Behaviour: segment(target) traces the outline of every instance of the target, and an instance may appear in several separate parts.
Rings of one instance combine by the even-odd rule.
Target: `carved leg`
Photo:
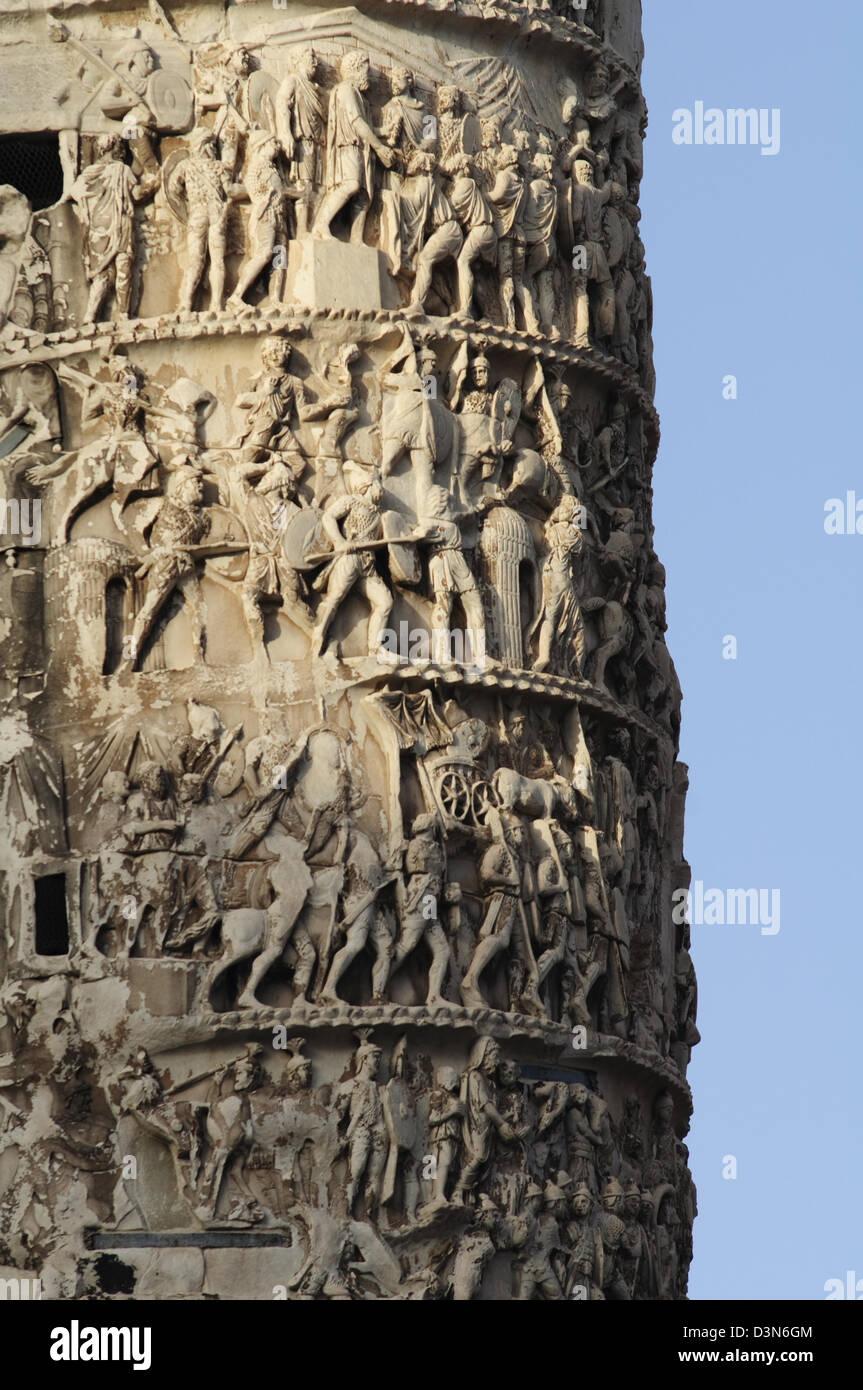
[[[112,282],[112,268],[110,267],[105,270],[96,274],[91,282],[89,297],[84,319],[84,323],[94,323],[98,321],[98,314],[104,300],[111,288]]]
[[[337,993],[337,988],[344,973],[364,948],[371,930],[374,912],[374,905],[370,905],[359,917],[349,930],[345,944],[335,955],[319,997],[321,1002],[336,1004],[342,1003]]]
[[[427,938],[432,954],[432,958],[429,974],[429,982],[426,1004],[431,1005],[446,1004],[443,993],[448,971],[454,964],[449,942],[440,924],[436,922],[428,929]]]
[[[210,310],[221,311],[224,301],[226,229],[226,218],[222,218],[210,227],[208,237],[208,245],[210,261]]]
[[[128,318],[130,313],[134,259],[131,253],[119,253],[115,260],[115,290],[117,311],[120,318]]]
[[[386,628],[393,607],[393,596],[383,579],[375,573],[364,578],[358,586],[373,608],[369,619],[368,638],[369,653],[373,655],[379,650],[382,631]]]
[[[360,191],[360,184],[358,180],[349,180],[342,183],[324,197],[320,205],[312,227],[312,236],[318,239],[334,239],[331,229],[331,223],[347,204],[350,199]]]
[[[575,272],[573,287],[573,341],[576,346],[590,346],[590,304],[585,271]]]
[[[375,954],[375,959],[372,972],[372,985],[373,1003],[385,1002],[387,984],[391,971],[393,944],[389,929],[383,913],[376,912],[369,934]]]
[[[181,286],[179,298],[179,308],[181,312],[191,312],[195,293],[202,277],[206,258],[208,227],[206,220],[195,219],[188,224],[186,253],[187,263]]]

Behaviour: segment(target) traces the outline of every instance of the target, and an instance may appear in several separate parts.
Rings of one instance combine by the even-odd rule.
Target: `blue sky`
[[[858,722],[863,693],[860,599],[863,581],[863,535],[826,535],[824,503],[854,490],[863,504],[860,434],[861,181],[859,52],[863,51],[863,9],[856,0],[724,0],[644,0],[644,87],[649,106],[642,228],[654,290],[657,397],[664,433],[655,472],[656,547],[668,571],[668,639],[684,691],[681,757],[691,766],[685,847],[694,876],[708,887],[780,889],[781,931],[763,936],[758,926],[692,926],[702,1041],[688,1073],[697,1106],[688,1142],[700,1198],[690,1296],[696,1299],[824,1299],[827,1279],[863,1278],[863,1126],[859,1076],[863,970],[861,915],[863,748]],[[753,147],[676,145],[671,113],[700,101],[707,107],[780,108],[781,149],[774,158]],[[737,376],[738,399],[723,400],[723,377]],[[737,660],[723,660],[723,638],[737,637]],[[737,1180],[721,1176],[726,1155],[737,1157]]]

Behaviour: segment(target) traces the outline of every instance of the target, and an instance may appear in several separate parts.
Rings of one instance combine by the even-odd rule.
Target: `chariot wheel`
[[[474,820],[478,826],[485,826],[488,821],[489,812],[500,808],[501,803],[499,795],[492,783],[481,780],[474,784],[471,794],[471,807]]]
[[[454,771],[448,771],[441,780],[439,795],[442,807],[450,819],[461,822],[466,820],[471,809],[471,792],[467,781],[461,773]]]

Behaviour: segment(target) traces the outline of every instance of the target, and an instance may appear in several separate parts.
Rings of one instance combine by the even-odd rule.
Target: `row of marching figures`
[[[39,332],[115,319],[211,309],[239,314],[293,303],[288,273],[291,250],[309,240],[378,248],[393,285],[386,307],[493,322],[516,330],[598,347],[638,370],[651,388],[651,299],[639,229],[644,109],[630,77],[595,58],[577,79],[563,75],[556,85],[556,125],[543,125],[526,106],[500,101],[499,87],[518,91],[518,73],[507,68],[478,87],[443,84],[401,66],[375,70],[359,48],[327,56],[311,47],[295,49],[275,74],[245,47],[200,49],[190,70],[192,81],[158,67],[155,50],[137,39],[118,52],[96,96],[108,134],[65,134],[65,191],[59,203],[30,217],[26,198],[9,184],[0,189],[0,207],[11,232],[0,258],[0,316]],[[83,264],[88,293],[73,304]],[[342,277],[364,271],[346,261]]]

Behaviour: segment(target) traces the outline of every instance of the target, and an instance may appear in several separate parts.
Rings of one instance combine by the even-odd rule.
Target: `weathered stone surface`
[[[47,1297],[358,1299],[676,1299],[685,1296],[695,1202],[683,1140],[691,1107],[684,1072],[698,1036],[687,924],[674,921],[671,893],[689,883],[682,842],[686,769],[677,761],[680,691],[665,641],[664,571],[652,548],[651,475],[659,434],[652,402],[651,298],[637,211],[646,115],[639,87],[640,27],[636,0],[453,3],[372,0],[361,8],[268,3],[78,6],[62,24],[32,3],[1,38],[0,189],[0,456],[4,494],[0,800],[0,1264],[41,1279]]]

